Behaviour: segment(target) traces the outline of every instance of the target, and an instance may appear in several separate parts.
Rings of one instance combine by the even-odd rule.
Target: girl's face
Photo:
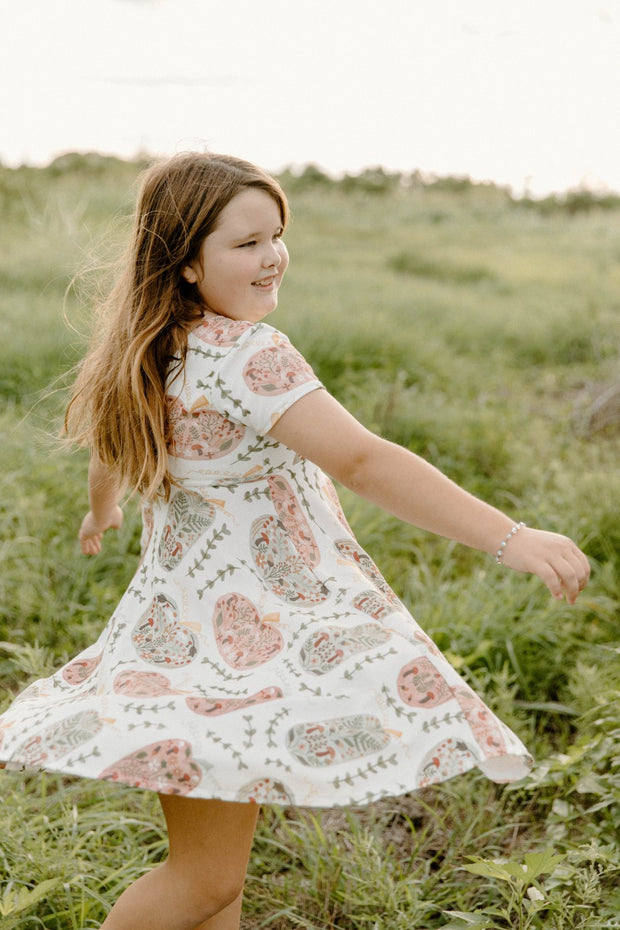
[[[198,257],[183,269],[182,275],[189,283],[195,283],[208,310],[234,320],[257,322],[276,308],[279,287],[288,264],[288,252],[282,240],[283,229],[278,204],[270,195],[261,189],[247,188],[235,196],[222,211],[215,229],[203,240]]]

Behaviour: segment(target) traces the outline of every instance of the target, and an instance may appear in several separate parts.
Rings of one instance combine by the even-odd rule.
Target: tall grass
[[[331,390],[368,426],[426,456],[468,488],[527,522],[572,534],[585,548],[593,564],[593,581],[574,609],[552,601],[537,581],[498,570],[490,559],[407,527],[343,490],[342,501],[358,536],[419,620],[461,672],[532,749],[538,761],[532,775],[518,786],[501,789],[474,775],[361,810],[316,812],[264,809],[250,865],[244,920],[247,929],[403,928],[610,928],[618,925],[620,687],[618,629],[620,561],[618,436],[586,434],[577,427],[596,388],[620,379],[618,204],[555,199],[543,205],[513,200],[493,186],[399,178],[377,171],[335,183],[316,171],[282,178],[292,197],[294,220],[287,237],[293,261],[273,321],[290,335]],[[85,313],[70,282],[77,267],[101,262],[126,229],[138,166],[103,158],[70,156],[45,169],[0,169],[0,199],[6,221],[0,232],[0,280],[4,288],[0,333],[1,514],[0,671],[4,706],[20,688],[82,648],[97,635],[135,568],[140,527],[135,505],[128,505],[124,526],[95,561],[80,559],[74,535],[85,506],[85,459],[55,443],[64,401],[61,377],[84,349]],[[162,820],[154,797],[94,783],[3,773],[0,807],[0,914],[2,928],[96,928],[122,887],[166,854]]]

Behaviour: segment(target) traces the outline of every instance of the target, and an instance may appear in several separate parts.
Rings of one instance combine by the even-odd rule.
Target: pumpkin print
[[[332,506],[332,508],[338,520],[350,535],[351,537],[355,536],[346,518],[335,487],[332,481],[327,476],[323,476],[323,480],[322,489],[326,499]]]
[[[140,548],[141,562],[143,560],[152,537],[154,526],[154,517],[153,506],[149,501],[143,500],[141,505],[142,527],[142,531],[140,541]]]
[[[414,633],[414,637],[416,641],[424,645],[428,652],[435,657],[442,659],[442,654],[438,648],[426,633],[425,633],[420,629],[416,629]]]
[[[275,624],[262,621],[256,606],[243,594],[231,593],[218,599],[215,605],[213,623],[217,646],[226,663],[236,669],[252,668],[269,661],[283,649],[282,635]]]
[[[376,590],[366,590],[352,600],[352,605],[358,610],[369,615],[376,620],[382,620],[394,612],[395,608],[394,604],[383,595],[383,593]]]
[[[34,701],[42,695],[46,682],[36,681],[26,687],[23,692],[16,696],[13,702],[13,705]]]
[[[346,558],[355,564],[372,584],[383,594],[387,601],[396,607],[400,607],[400,602],[379,571],[373,561],[363,549],[353,539],[345,539],[335,542],[336,547],[342,556]]]
[[[177,739],[168,739],[147,745],[115,762],[100,773],[98,777],[104,780],[126,784],[133,787],[147,789],[164,794],[186,795],[200,783],[202,776],[201,768],[193,758],[191,743]]]
[[[193,408],[189,412],[178,398],[166,396],[171,436],[169,446],[170,454],[181,459],[192,460],[203,459],[212,460],[226,455],[237,447],[245,435],[245,427],[228,419],[215,410],[205,407]]]
[[[261,804],[277,804],[285,806],[289,806],[293,804],[294,800],[292,795],[288,788],[281,782],[268,777],[264,777],[252,781],[244,785],[239,791],[235,800],[239,802],[247,802]]]
[[[499,722],[492,712],[486,707],[481,699],[467,686],[462,686],[454,689],[454,694],[465,716],[478,745],[489,755],[502,753],[506,748],[506,741]]]
[[[298,400],[322,385],[284,336],[262,321],[254,324],[210,314],[187,332],[187,354],[169,373],[164,391],[168,423],[170,491],[143,502],[142,560],[100,638],[52,675],[28,686],[0,717],[0,764],[18,770],[28,766],[190,797],[325,808],[361,804],[437,782],[477,765],[494,782],[523,778],[532,762],[524,747],[469,688],[416,623],[350,531],[332,481],[313,463],[271,436],[271,426]]]
[[[404,703],[413,707],[434,707],[454,698],[453,690],[439,672],[436,667],[428,658],[421,656],[411,661],[401,669],[397,681],[397,688],[399,696]]]
[[[95,737],[104,726],[96,712],[88,710],[73,714],[50,726],[22,744],[18,751],[18,755],[25,765],[39,765],[50,759],[59,759]]]
[[[143,614],[134,627],[131,639],[135,651],[143,661],[154,664],[162,664],[172,667],[179,667],[191,663],[198,651],[197,639],[192,632],[180,624],[176,605],[162,593],[153,598],[150,608]]]
[[[319,580],[295,547],[284,527],[275,517],[268,515],[256,519],[252,524],[250,530],[250,548],[256,565],[265,581],[276,595],[289,603],[305,606],[313,606],[329,598],[329,591],[324,583]]]
[[[215,506],[196,493],[182,490],[175,494],[168,507],[165,525],[163,529],[158,549],[158,558],[161,565],[168,571],[173,570],[202,535],[213,523],[216,511]]]
[[[307,520],[304,515],[302,508],[289,483],[285,478],[280,476],[267,478],[270,491],[270,495],[280,522],[300,555],[309,566],[314,567],[320,560],[320,552]]]
[[[373,649],[388,641],[392,637],[390,632],[375,624],[366,623],[350,628],[331,626],[320,628],[305,640],[300,651],[301,667],[319,676],[331,671],[352,655]]]
[[[474,751],[463,739],[451,737],[445,739],[430,750],[422,760],[417,776],[417,781],[420,787],[425,787],[451,778],[468,770],[476,764],[478,760]]]
[[[135,671],[131,670],[117,674],[113,682],[114,693],[133,697],[155,697],[183,693],[172,688],[169,678],[161,673],[148,671]]]
[[[356,715],[296,725],[287,732],[286,747],[304,766],[319,767],[348,762],[378,752],[390,742],[391,737],[382,727],[379,718],[367,715]]]
[[[199,715],[210,717],[217,716],[283,697],[283,691],[278,687],[273,686],[264,689],[250,696],[242,698],[208,698],[201,696],[191,696],[186,698],[186,703],[190,710]]]
[[[310,366],[297,351],[290,344],[280,345],[276,344],[258,351],[248,360],[243,369],[243,379],[252,392],[259,395],[275,396],[283,394],[303,384],[316,380],[316,376]]]
[[[96,670],[100,663],[102,658],[102,653],[97,656],[90,658],[77,659],[71,662],[63,668],[61,673],[64,680],[71,685],[79,685],[84,681]]]
[[[232,320],[220,317],[206,317],[192,332],[200,341],[214,346],[225,347],[233,347],[242,334],[251,328],[252,324],[246,321],[236,320]]]

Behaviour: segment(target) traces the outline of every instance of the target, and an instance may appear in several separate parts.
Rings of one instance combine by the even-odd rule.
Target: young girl
[[[135,576],[98,641],[54,675],[27,688],[0,720],[1,758],[11,767],[35,767],[157,791],[169,829],[170,858],[125,891],[101,927],[108,930],[233,930],[239,926],[243,882],[260,803],[324,807],[364,803],[429,785],[476,767],[498,783],[521,778],[532,764],[527,750],[456,673],[408,613],[351,533],[328,475],[407,522],[489,553],[511,569],[538,574],[554,596],[573,603],[589,577],[588,561],[576,546],[564,536],[529,528],[468,494],[416,455],[368,432],[331,397],[286,337],[262,321],[274,309],[289,258],[282,238],[289,214],[280,185],[252,164],[224,155],[188,154],[157,164],[144,177],[125,273],[105,306],[99,331],[78,375],[67,418],[69,436],[90,447],[89,510],[78,533],[84,554],[99,553],[104,531],[121,526],[120,497],[126,488],[138,489],[144,500],[143,556]]]

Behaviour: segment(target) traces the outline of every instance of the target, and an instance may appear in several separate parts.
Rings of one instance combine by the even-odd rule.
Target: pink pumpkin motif
[[[273,686],[262,689],[251,696],[240,698],[209,698],[195,695],[186,698],[186,704],[191,711],[202,716],[212,717],[221,715],[283,697],[283,692],[279,687]]]
[[[114,693],[134,697],[155,697],[183,693],[172,688],[169,678],[161,673],[145,671],[126,671],[118,674],[115,678],[113,684]]]
[[[69,685],[79,685],[89,677],[97,668],[101,664],[102,653],[92,658],[76,659],[71,662],[62,669],[62,677]]]
[[[385,599],[396,608],[400,607],[400,602],[381,574],[373,561],[370,557],[354,540],[349,539],[346,539],[335,542],[336,547],[342,556],[346,558],[358,567],[366,578],[383,594]]]
[[[170,425],[171,437],[169,445],[170,455],[187,460],[211,460],[227,455],[239,445],[245,433],[245,427],[228,419],[216,410],[204,406],[188,411],[179,398],[166,396]]]
[[[300,651],[301,666],[307,671],[317,675],[326,674],[350,657],[361,652],[367,652],[387,642],[391,637],[391,632],[375,624],[365,623],[352,628],[329,626],[319,629],[304,641]]]
[[[261,620],[258,610],[251,600],[242,594],[232,593],[219,597],[215,605],[213,617],[213,624],[217,646],[223,659],[233,668],[241,670],[255,667],[269,661],[281,651],[284,644],[282,636],[276,625]]]
[[[253,324],[246,321],[237,321],[222,317],[216,317],[212,318],[206,318],[193,330],[193,334],[202,341],[210,345],[222,347],[229,347],[234,345],[238,340]]]
[[[154,524],[154,513],[152,504],[144,499],[141,506],[142,524],[142,531],[140,541],[140,545],[141,563],[143,560],[153,534]]]
[[[443,656],[438,648],[428,635],[418,628],[415,632],[415,639],[426,647],[430,654],[437,657]]]
[[[506,748],[506,741],[498,720],[475,693],[468,686],[464,685],[454,689],[454,694],[463,712],[478,745],[488,754],[501,754]]]
[[[277,804],[285,806],[291,806],[294,802],[293,796],[289,789],[281,782],[268,777],[264,777],[250,782],[243,786],[239,791],[236,797],[237,802],[245,802],[261,804]]]
[[[26,703],[32,699],[36,700],[43,691],[43,686],[38,680],[32,683],[14,699],[12,707],[19,703]]]
[[[325,496],[330,502],[337,518],[342,525],[351,536],[354,536],[353,532],[347,520],[343,510],[335,487],[332,481],[326,476],[323,477],[323,488]]]
[[[313,370],[296,349],[286,343],[265,348],[253,354],[244,367],[243,376],[245,382],[252,392],[264,396],[274,396],[282,394],[300,385],[316,379]]]
[[[376,753],[387,746],[391,738],[390,734],[383,729],[379,719],[369,715],[355,715],[345,717],[296,725],[288,731],[286,739],[286,749],[304,765],[312,767],[321,767],[343,763]]]
[[[467,771],[477,764],[475,751],[462,740],[453,738],[447,738],[438,744],[425,755],[418,770],[417,781],[419,787],[424,787],[441,782]]]
[[[16,758],[26,765],[40,765],[48,759],[58,759],[77,749],[101,731],[103,723],[96,712],[90,710],[75,713],[52,725],[23,744],[15,753]]]
[[[280,521],[272,515],[265,515],[254,520],[250,529],[250,548],[255,563],[263,578],[277,596],[290,603],[302,606],[311,606],[322,602],[329,597],[329,591],[325,584],[319,580],[305,560],[295,547],[294,542]]]
[[[352,604],[356,609],[367,614],[376,620],[382,620],[394,612],[394,604],[383,595],[380,591],[373,589],[364,591],[353,599]]]
[[[283,476],[269,476],[268,481],[271,499],[281,524],[291,539],[295,548],[310,567],[316,566],[320,560],[320,552],[303,510],[288,481]]]
[[[109,765],[98,777],[104,780],[126,784],[132,787],[142,788],[165,794],[186,795],[198,785],[202,778],[202,770],[193,758],[192,747],[189,742],[178,739],[169,739],[147,745]]]
[[[433,708],[454,698],[453,690],[434,665],[427,657],[420,656],[407,663],[400,671],[397,680],[397,690],[402,701],[409,706],[423,708]]]
[[[198,651],[197,639],[192,632],[180,624],[176,605],[163,594],[158,594],[153,599],[149,608],[136,623],[132,633],[132,643],[138,655],[143,661],[153,664],[161,664],[173,667],[182,667],[192,662]]]
[[[196,542],[214,522],[216,510],[214,505],[195,492],[180,490],[174,496],[169,504],[158,550],[159,561],[163,568],[170,571],[177,566]]]

